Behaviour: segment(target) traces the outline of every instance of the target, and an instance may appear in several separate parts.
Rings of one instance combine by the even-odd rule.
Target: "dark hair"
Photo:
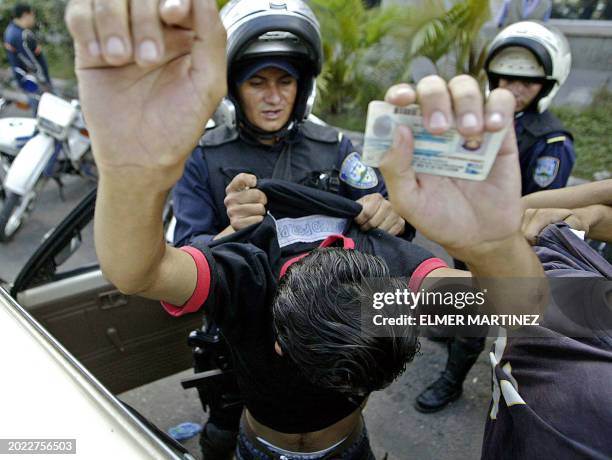
[[[15,5],[14,10],[14,17],[18,19],[22,17],[24,14],[28,13],[32,13],[33,11],[32,7],[28,4],[23,3],[19,3]]]
[[[273,306],[273,319],[278,342],[285,357],[292,360],[308,380],[321,387],[355,395],[366,395],[387,386],[405,370],[406,363],[412,360],[419,347],[417,327],[403,327],[400,334],[395,334],[391,327],[383,334],[378,330],[376,334],[362,326],[362,301],[371,306],[374,292],[380,292],[381,285],[388,289],[406,289],[405,280],[394,279],[389,276],[388,268],[381,258],[357,251],[328,248],[316,250],[306,257],[292,265],[281,281]]]

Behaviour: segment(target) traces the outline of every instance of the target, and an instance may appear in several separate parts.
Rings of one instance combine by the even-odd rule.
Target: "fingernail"
[[[93,57],[99,57],[101,53],[100,44],[96,41],[91,41],[88,45],[88,50],[89,54]]]
[[[504,121],[504,117],[499,113],[496,112],[489,115],[489,123],[495,125],[499,126],[503,125]]]
[[[403,96],[407,96],[409,97],[414,95],[414,91],[410,88],[404,86],[404,87],[393,88],[390,92],[389,94],[389,98],[395,99]]]
[[[151,40],[145,40],[140,44],[139,49],[139,56],[141,60],[146,61],[156,61],[158,58],[158,52],[156,44]]]
[[[115,36],[111,36],[107,41],[106,46],[108,54],[112,56],[123,56],[126,52],[126,48],[123,42],[123,40]]]
[[[445,114],[440,111],[434,111],[430,119],[430,128],[435,129],[444,129],[449,127],[448,125],[448,121],[445,115]]]
[[[167,8],[176,8],[181,6],[181,0],[166,0],[164,4],[164,7]]]
[[[475,114],[471,113],[466,113],[462,118],[462,127],[467,129],[476,128],[478,125],[478,119]]]

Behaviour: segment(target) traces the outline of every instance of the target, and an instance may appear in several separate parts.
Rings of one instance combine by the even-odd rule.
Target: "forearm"
[[[523,209],[552,208],[556,208],[575,209],[597,204],[602,204],[612,206],[612,180],[606,180],[559,189],[542,191],[527,195],[522,198]]]
[[[190,297],[196,282],[195,266],[189,255],[166,245],[164,241],[162,221],[162,213],[167,191],[161,190],[157,186],[158,173],[154,171],[140,171],[117,170],[101,172],[98,191],[95,220],[95,238],[97,254],[105,276],[123,292],[167,301],[180,306]],[[192,264],[191,276],[173,277],[173,273]]]
[[[503,240],[479,245],[479,247],[451,255],[465,261],[477,284],[482,291],[486,290],[486,296],[490,312],[510,314],[529,314],[541,312],[546,305],[548,300],[547,282],[541,263],[523,236],[518,232]]]

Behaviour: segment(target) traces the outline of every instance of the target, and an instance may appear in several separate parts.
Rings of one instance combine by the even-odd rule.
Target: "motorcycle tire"
[[[16,233],[18,227],[13,231],[7,234],[7,225],[16,208],[19,206],[21,200],[21,196],[11,192],[6,192],[5,198],[2,209],[0,212],[0,242],[5,242],[9,241],[12,236]]]

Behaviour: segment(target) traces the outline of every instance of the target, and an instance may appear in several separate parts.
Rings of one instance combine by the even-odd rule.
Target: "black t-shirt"
[[[365,397],[350,397],[344,394],[315,386],[285,357],[278,356],[274,350],[275,335],[273,330],[271,308],[281,272],[288,261],[319,246],[323,240],[327,244],[349,247],[378,256],[385,260],[393,276],[409,277],[424,262],[434,258],[429,252],[411,243],[378,230],[363,232],[351,221],[362,209],[358,203],[332,194],[278,180],[263,180],[257,185],[267,196],[269,213],[261,224],[244,229],[209,245],[195,243],[191,244],[206,257],[206,263],[198,263],[199,270],[208,271],[210,285],[203,309],[220,327],[232,351],[237,378],[247,408],[259,422],[275,430],[287,433],[299,433],[316,431],[327,427],[347,416],[360,406]],[[337,233],[343,234],[345,238],[327,237]]]

